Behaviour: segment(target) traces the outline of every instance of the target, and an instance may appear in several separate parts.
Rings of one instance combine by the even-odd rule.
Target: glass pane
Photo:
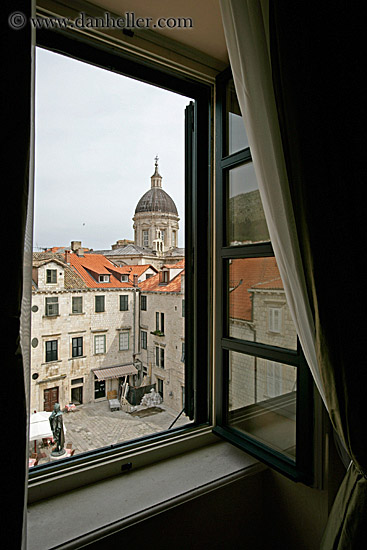
[[[36,187],[33,269],[36,284],[33,289],[30,421],[30,467],[41,466],[57,458],[71,459],[81,453],[158,433],[190,423],[190,419],[182,413],[182,389],[185,385],[185,368],[182,346],[185,337],[182,304],[185,297],[185,228],[185,154],[184,116],[190,98],[38,48],[36,82]],[[55,449],[56,438],[50,422],[62,418],[65,435],[64,449]],[[47,277],[57,283],[57,287],[47,288]],[[161,285],[162,265],[165,265],[165,284]],[[93,116],[86,116],[85,102]],[[156,346],[159,352],[157,364],[155,356]],[[48,341],[53,333],[58,339]]]
[[[254,170],[253,163],[250,162],[229,170],[227,174],[227,226],[226,245],[231,246],[263,242],[270,240],[257,182]]]
[[[260,257],[258,258],[245,258],[228,260],[228,310],[229,314],[228,325],[228,335],[234,338],[297,350],[297,334],[286,299],[283,285],[277,265],[275,257]]]
[[[226,110],[227,120],[227,141],[226,154],[232,154],[249,146],[246,132],[235,90],[233,80],[228,82],[226,98],[227,100]]]
[[[295,367],[254,357],[236,352],[229,352],[228,417],[228,425],[285,454],[291,458],[295,458],[296,438],[296,393],[297,371]]]

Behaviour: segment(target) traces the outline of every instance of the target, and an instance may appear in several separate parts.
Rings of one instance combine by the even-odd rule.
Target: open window
[[[131,79],[142,87],[147,102],[150,90],[161,93],[162,121],[171,97],[180,97],[183,137],[182,144],[183,170],[179,179],[184,199],[181,221],[184,238],[181,244],[179,229],[167,215],[165,229],[159,229],[160,248],[154,247],[148,236],[156,235],[155,227],[148,233],[143,224],[139,226],[138,213],[142,219],[146,202],[135,210],[135,243],[118,241],[112,248],[114,265],[109,269],[112,257],[105,254],[104,272],[95,279],[90,273],[98,273],[96,256],[104,251],[84,248],[90,244],[73,240],[69,248],[52,251],[53,242],[42,244],[47,250],[39,253],[58,254],[65,271],[65,287],[60,289],[58,307],[63,313],[51,330],[58,334],[57,348],[50,337],[42,353],[47,355],[47,362],[59,360],[51,373],[37,358],[38,348],[32,350],[31,370],[38,373],[37,382],[32,383],[31,409],[42,409],[43,391],[52,385],[58,387],[58,400],[66,407],[64,417],[65,424],[74,417],[68,413],[71,401],[77,408],[104,403],[113,423],[121,412],[135,412],[145,394],[153,390],[175,413],[166,426],[149,432],[130,429],[128,437],[113,441],[107,438],[104,442],[80,449],[70,457],[38,465],[29,471],[30,487],[38,488],[51,479],[83,467],[83,462],[95,468],[108,463],[119,472],[121,466],[115,462],[139,449],[139,461],[144,447],[150,452],[165,440],[172,441],[172,449],[178,440],[203,427],[210,432],[209,348],[210,284],[202,290],[202,276],[208,279],[210,251],[210,193],[209,150],[211,86],[186,75],[146,60],[139,60],[121,51],[109,49],[92,42],[85,36],[67,31],[37,30],[37,45],[41,54],[59,56],[74,63],[104,71],[107,77]],[[150,253],[153,269],[150,277],[140,283],[137,275],[128,277],[121,272],[138,256]],[[97,211],[108,207],[108,199],[115,203],[119,197],[103,195],[98,188]],[[151,186],[162,187],[157,158]],[[161,130],[159,126],[148,128],[156,148]],[[132,95],[124,99],[135,111],[137,124],[140,116]],[[144,142],[136,143],[136,161],[145,154]],[[32,332],[42,332],[44,327],[34,315]],[[175,269],[163,271],[165,284],[160,286],[160,271],[167,262]],[[108,402],[117,398],[121,411],[108,410]],[[131,185],[125,184],[120,200],[132,193]],[[134,128],[129,126],[124,129],[133,142]],[[39,98],[48,95],[36,81]],[[177,342],[177,336],[187,342],[185,351]],[[79,196],[75,185],[70,191],[72,197]],[[100,174],[104,184],[109,173],[106,165],[106,173]],[[62,120],[62,106],[55,106],[58,115]],[[74,379],[83,379],[83,384],[76,388]],[[68,439],[72,438],[73,428],[67,427]],[[93,119],[93,112],[85,112],[86,119]],[[182,316],[182,303],[186,303],[186,315]],[[63,140],[57,147],[67,147],[67,140]],[[138,424],[140,416],[136,413],[133,424]],[[132,256],[127,263],[125,254],[130,251]],[[84,211],[80,201],[75,210]],[[74,65],[70,74],[79,74]],[[85,143],[85,148],[93,150],[92,144]],[[121,167],[125,161],[121,150]],[[34,304],[38,292],[34,287]],[[183,258],[177,252],[184,249]],[[125,183],[121,173],[121,187]],[[94,151],[92,156],[104,153]],[[175,397],[178,406],[172,404]],[[103,107],[108,111],[107,101]],[[101,93],[96,84],[96,93]]]
[[[217,264],[216,275],[218,300],[216,314],[218,322],[216,329],[217,407],[215,433],[247,451],[293,479],[309,482],[312,476],[312,382],[290,314],[268,231],[245,129],[236,97],[231,72],[227,70],[217,77],[217,106],[216,183],[217,205],[216,209],[217,241],[216,246]]]

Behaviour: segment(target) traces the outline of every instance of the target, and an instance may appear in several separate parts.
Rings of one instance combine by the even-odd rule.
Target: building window
[[[72,357],[81,357],[83,354],[83,338],[81,337],[75,337],[73,338],[72,339]]]
[[[57,270],[55,269],[47,269],[46,272],[46,283],[49,284],[56,284],[57,282]]]
[[[144,247],[148,247],[149,245],[149,231],[147,230],[143,230],[142,233],[142,246]]]
[[[83,311],[83,298],[80,296],[76,297],[72,297],[72,313],[75,314],[81,314]]]
[[[164,320],[164,313],[156,312],[156,332],[160,332],[160,333],[164,334],[165,323]]]
[[[165,365],[165,351],[163,347],[158,346],[157,345],[155,349],[156,353],[156,366],[161,368],[163,369]]]
[[[185,362],[185,342],[182,342],[182,347],[181,345],[182,349],[181,358],[181,362]]]
[[[164,384],[163,379],[157,378],[157,392],[164,400],[164,390],[163,392]]]
[[[99,275],[99,282],[104,283],[109,283],[110,281],[110,275]]]
[[[129,348],[129,332],[127,331],[123,332],[120,332],[119,337],[119,350],[121,351],[128,350]]]
[[[58,359],[58,341],[56,340],[46,341],[45,346],[46,355],[45,358],[46,362],[57,361]]]
[[[97,354],[102,354],[106,353],[106,335],[95,335],[94,338],[94,353]]]
[[[147,349],[147,332],[142,330],[141,330],[141,348],[145,350]]]
[[[185,299],[182,299],[182,317],[185,317]]]
[[[120,295],[120,311],[128,311],[128,295]]]
[[[167,270],[163,270],[160,274],[160,284],[168,284],[169,280],[169,271]]]
[[[105,296],[101,295],[103,296],[95,296],[95,312],[104,312],[105,310]]]
[[[147,296],[142,295],[141,298],[141,310],[143,311],[147,311]]]
[[[282,329],[282,309],[280,308],[274,307],[270,307],[268,313],[268,317],[269,331],[276,333],[280,333]]]
[[[176,248],[177,244],[176,243],[176,231],[172,231],[172,247],[175,248]]]
[[[50,297],[45,299],[45,306],[46,316],[55,316],[59,315],[59,310],[58,297]]]

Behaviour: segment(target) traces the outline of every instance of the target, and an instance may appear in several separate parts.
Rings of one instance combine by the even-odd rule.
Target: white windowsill
[[[170,458],[73,491],[32,504],[28,510],[28,550],[51,549],[59,545],[72,548],[76,548],[84,542],[95,540],[104,535],[118,531],[154,514],[201,495],[248,475],[254,475],[265,468],[256,459],[220,439],[217,443]],[[78,546],[71,544],[78,539]]]

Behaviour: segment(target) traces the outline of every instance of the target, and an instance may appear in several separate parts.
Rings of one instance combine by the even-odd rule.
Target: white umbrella
[[[29,440],[32,441],[45,438],[52,438],[53,436],[50,425],[49,418],[52,412],[41,411],[31,414],[30,419],[30,423]]]

